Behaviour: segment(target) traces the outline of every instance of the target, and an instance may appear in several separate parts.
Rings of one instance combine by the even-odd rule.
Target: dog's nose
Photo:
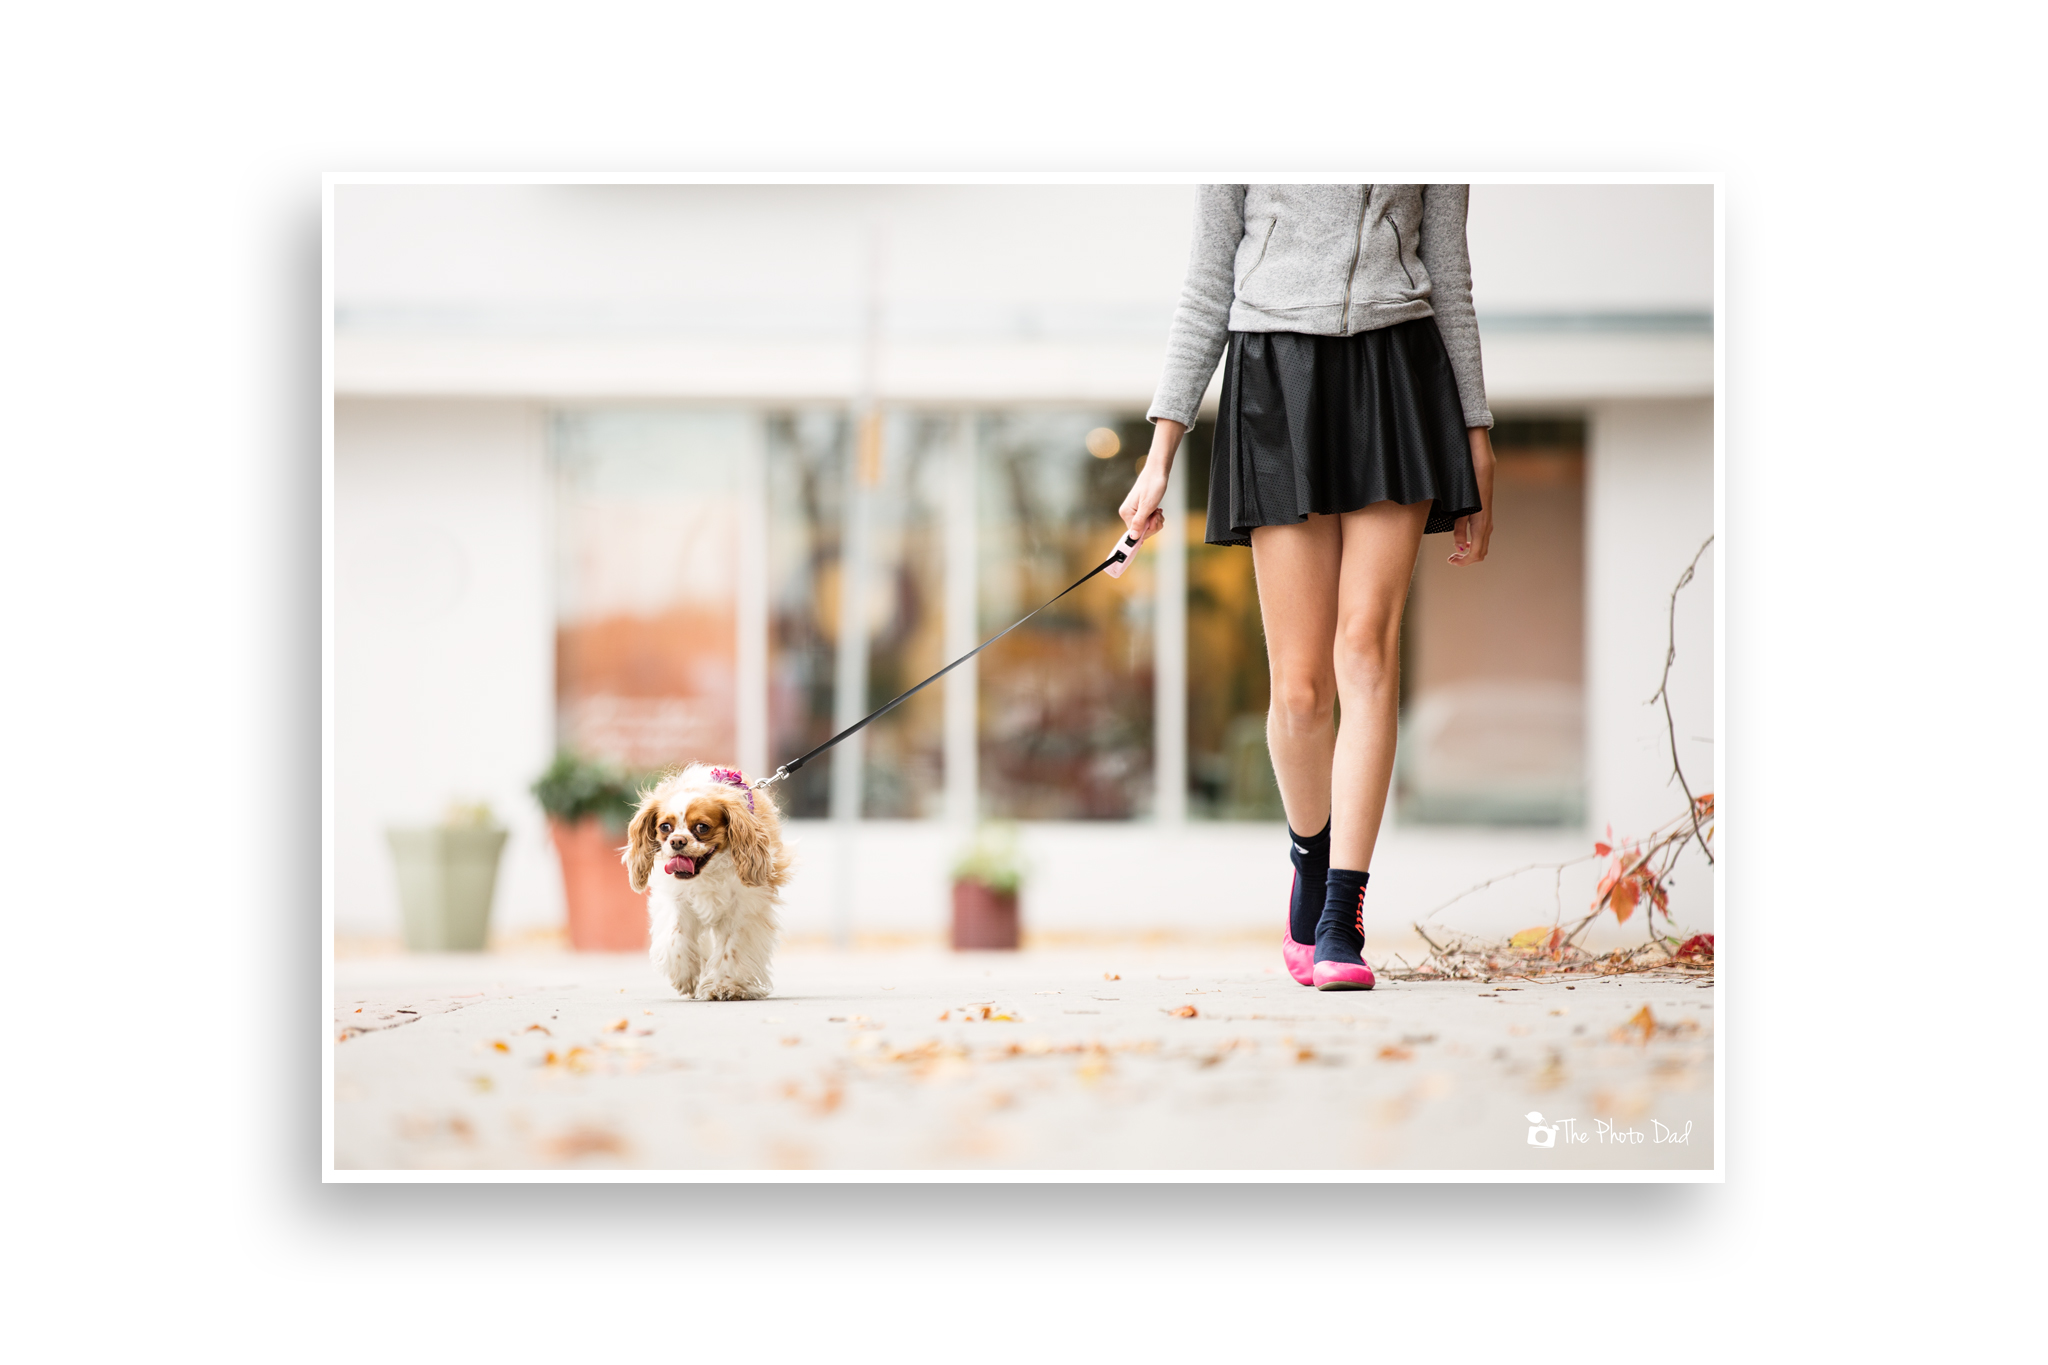
[[[673,851],[681,852],[687,845],[687,840],[682,837],[677,837],[670,840],[670,845]]]

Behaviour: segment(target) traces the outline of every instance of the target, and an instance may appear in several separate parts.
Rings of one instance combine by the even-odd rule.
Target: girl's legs
[[[1342,516],[1313,516],[1296,525],[1257,528],[1252,534],[1254,562],[1271,666],[1269,745],[1290,827],[1297,836],[1296,867],[1302,869],[1300,837],[1324,829],[1328,849],[1317,848],[1333,896],[1348,903],[1322,915],[1299,901],[1313,891],[1298,877],[1291,938],[1300,939],[1303,916],[1324,920],[1317,957],[1359,962],[1356,913],[1385,805],[1393,763],[1398,707],[1398,638],[1402,612],[1429,505],[1381,502]],[[1333,725],[1332,701],[1342,699],[1345,722],[1340,733]]]

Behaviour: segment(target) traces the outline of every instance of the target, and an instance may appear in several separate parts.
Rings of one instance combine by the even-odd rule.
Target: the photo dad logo
[[[1642,1144],[1647,1138],[1654,1145],[1673,1143],[1688,1143],[1693,1126],[1689,1119],[1681,1129],[1668,1127],[1655,1120],[1651,1121],[1651,1134],[1647,1135],[1632,1126],[1623,1128],[1603,1120],[1596,1120],[1592,1132],[1579,1129],[1574,1118],[1565,1118],[1547,1125],[1541,1112],[1530,1111],[1524,1117],[1528,1124],[1527,1144],[1535,1147],[1555,1148],[1561,1133],[1566,1144],[1596,1142],[1601,1144],[1616,1143],[1626,1145]]]

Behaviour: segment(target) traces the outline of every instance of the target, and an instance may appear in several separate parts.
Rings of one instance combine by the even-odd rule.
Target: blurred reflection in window
[[[863,715],[926,677],[944,664],[944,538],[942,522],[947,462],[958,452],[958,420],[950,416],[887,414],[884,419],[880,458],[868,504],[870,561],[867,570],[868,686]],[[864,730],[862,815],[873,818],[917,818],[940,815],[944,807],[943,764],[944,684],[926,689]]]
[[[736,748],[736,583],[739,467],[751,455],[754,417],[743,413],[622,411],[557,414],[549,429],[556,470],[556,685],[558,742],[567,749],[642,770],[698,759],[730,763]]]
[[[1400,817],[1419,822],[1578,824],[1585,817],[1584,622],[1584,424],[1576,421],[1503,421],[1494,429],[1496,525],[1486,564],[1462,570],[1443,562],[1450,551],[1448,535],[1424,540],[1404,625],[1403,711],[1397,778]]]
[[[980,657],[980,764],[982,813],[999,818],[1124,818],[1149,813],[1153,801],[1153,556],[1146,555],[1122,579],[1094,582],[1057,604]],[[1105,413],[1043,412],[981,418],[978,440],[978,591],[981,634],[990,635],[1063,588],[1107,554],[1122,526],[1116,510],[1133,482],[1142,444],[1094,440],[1107,457],[1090,452],[1090,432],[1118,428],[1118,418]]]
[[[831,736],[844,489],[851,441],[851,424],[840,412],[771,413],[766,426],[769,587],[769,748],[771,764],[788,762]],[[829,811],[830,764],[821,758],[781,783],[776,796],[785,815],[823,818]]]
[[[1269,694],[1269,672],[1250,550],[1204,544],[1213,424],[1205,421],[1188,431],[1174,475],[1183,495],[1187,545],[1188,729],[1188,812],[1191,818],[1284,819],[1266,741],[1265,728]]]

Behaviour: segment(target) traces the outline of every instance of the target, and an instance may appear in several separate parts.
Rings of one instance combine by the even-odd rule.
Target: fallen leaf
[[[1536,926],[1518,932],[1512,935],[1509,941],[1511,947],[1518,949],[1532,949],[1545,945],[1554,931],[1552,926]]]
[[[795,1035],[782,1037],[779,1042],[785,1046],[794,1046],[800,1043],[800,1037]]]
[[[528,1026],[524,1031],[529,1032],[538,1031],[543,1033],[544,1035],[551,1036],[551,1031],[543,1026],[536,1023]]]
[[[363,1012],[361,1007],[359,1007],[354,1010],[355,1013],[359,1013]]]
[[[1715,956],[1715,935],[1707,933],[1693,935],[1684,941],[1677,951],[1676,957],[1681,960],[1712,962]]]
[[[938,1017],[939,1022],[950,1021],[951,1010],[949,1008]]]
[[[643,1015],[651,1016],[652,1012],[651,1010],[647,1010],[643,1009]]]
[[[543,1144],[544,1151],[559,1159],[572,1159],[599,1154],[614,1155],[624,1154],[626,1147],[624,1140],[614,1133],[591,1127],[581,1127],[551,1139]]]
[[[1380,1060],[1395,1061],[1401,1061],[1412,1060],[1414,1054],[1410,1049],[1395,1045],[1386,1045],[1379,1049],[1377,1056]]]
[[[1631,1040],[1632,1035],[1639,1035],[1639,1041],[1645,1045],[1656,1032],[1657,1025],[1650,1007],[1646,1004],[1621,1027],[1617,1029],[1610,1035],[1613,1041],[1626,1042]]]
[[[490,1092],[493,1088],[493,1079],[489,1076],[480,1074],[472,1078],[472,1087],[479,1092]]]
[[[1198,1017],[1198,1010],[1192,1005],[1184,1005],[1170,1012],[1173,1017],[1188,1018]]]
[[[616,1032],[625,1032],[628,1027],[628,1019],[622,1018],[605,1027],[605,1031]]]
[[[1120,974],[1106,972],[1102,975],[1104,980],[1116,981],[1121,979]]]
[[[508,1044],[500,1040],[494,1040],[491,1045],[494,1050],[503,1053],[509,1053],[510,1049]]]

